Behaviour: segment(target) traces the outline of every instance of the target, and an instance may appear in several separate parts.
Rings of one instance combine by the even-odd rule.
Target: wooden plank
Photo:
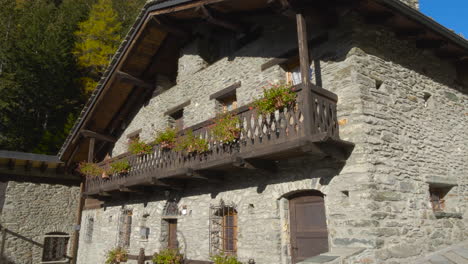
[[[88,158],[88,162],[93,162],[94,156],[95,140],[95,138],[90,138],[89,141]]]
[[[244,31],[244,29],[240,26],[228,21],[217,18],[216,18],[212,15],[212,11],[209,10],[205,5],[201,5],[200,8],[202,11],[206,20],[211,23],[218,26],[223,27],[232,31],[240,33]]]
[[[183,38],[188,38],[190,35],[190,33],[186,32],[186,31],[169,24],[165,23],[162,22],[161,19],[159,19],[154,16],[150,16],[151,19],[156,23],[156,27],[157,27],[162,30],[175,35],[176,36]]]
[[[164,111],[164,115],[170,115],[184,108],[189,105],[190,105],[191,101],[192,100],[187,100],[189,101],[185,101],[185,102],[174,107],[173,107],[165,112]]]
[[[215,99],[221,99],[226,96],[231,94],[233,92],[238,88],[241,87],[241,81],[238,81],[233,84],[211,95],[210,96],[210,100]]]
[[[164,14],[182,11],[185,10],[195,8],[197,8],[203,5],[208,5],[212,4],[227,1],[225,0],[203,0],[194,3],[192,2],[188,4],[159,10],[150,13],[150,16],[154,16]]]
[[[118,140],[117,139],[113,137],[105,135],[95,132],[88,130],[81,130],[80,132],[84,137],[89,138],[93,138],[104,141],[114,143]]]
[[[300,13],[296,15],[297,23],[298,42],[299,48],[299,54],[301,74],[303,84],[308,87],[310,86],[310,65],[309,54],[307,34],[307,29],[306,24],[305,17]]]

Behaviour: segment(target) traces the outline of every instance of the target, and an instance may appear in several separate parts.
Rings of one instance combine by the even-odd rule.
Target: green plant
[[[109,174],[115,174],[126,173],[130,170],[131,166],[128,161],[127,159],[122,159],[124,160],[117,161],[111,164],[110,167]]]
[[[254,104],[260,114],[272,114],[275,110],[284,108],[289,106],[294,103],[296,99],[296,95],[293,91],[291,85],[283,82],[276,84],[271,84],[269,88],[264,88],[263,97],[255,101]]]
[[[160,252],[154,255],[151,261],[155,264],[182,264],[183,262],[184,256],[178,251],[180,250],[172,249],[165,249]]]
[[[131,142],[129,144],[129,152],[135,155],[140,155],[151,154],[153,147],[149,144],[144,142],[139,139],[134,139],[136,140],[131,140]]]
[[[128,252],[124,249],[120,247],[117,247],[107,252],[107,258],[105,264],[116,264],[122,262],[126,262],[128,259]]]
[[[155,144],[159,144],[163,149],[170,149],[174,148],[176,141],[177,136],[177,132],[175,128],[172,128],[168,127],[163,131],[159,133],[158,134],[154,142]]]
[[[219,116],[214,120],[214,124],[212,128],[213,134],[215,139],[221,141],[225,143],[229,143],[233,142],[239,138],[241,130],[240,126],[241,122],[238,116],[236,116],[230,113],[226,113]]]
[[[185,151],[188,153],[203,153],[208,151],[209,149],[209,145],[207,140],[198,137],[194,135],[192,130],[188,130],[185,136],[180,137],[177,141],[175,147],[176,151]]]
[[[212,255],[211,259],[214,263],[215,264],[243,264],[236,258],[238,257],[222,254],[218,254],[213,256]]]
[[[81,174],[89,176],[98,177],[102,175],[104,171],[104,169],[100,167],[95,163],[85,162],[81,162],[78,167],[77,169]]]

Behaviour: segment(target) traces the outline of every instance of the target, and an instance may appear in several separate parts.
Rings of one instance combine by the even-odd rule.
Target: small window
[[[237,211],[233,208],[229,207],[223,209],[222,236],[223,245],[223,249],[224,253],[229,254],[235,255],[237,250]]]
[[[43,262],[52,261],[62,261],[67,259],[67,256],[66,256],[69,238],[69,235],[65,233],[55,232],[53,233],[49,233],[45,235],[42,259]]]
[[[85,237],[85,242],[87,243],[91,243],[92,241],[93,232],[94,228],[94,218],[91,217],[87,219],[87,223]]]
[[[123,210],[120,218],[119,225],[119,227],[118,246],[124,248],[128,248],[130,245],[131,234],[132,218],[133,213],[132,210],[125,209],[127,210]]]
[[[147,222],[149,215],[150,214],[144,214],[141,220],[140,225],[140,239],[144,241],[147,241],[149,237],[150,229],[151,228],[147,227]]]
[[[430,199],[432,207],[434,211],[443,211],[445,208],[445,197],[448,192],[449,191],[445,188],[430,187]]]
[[[235,90],[232,94],[222,98],[218,99],[219,106],[220,112],[224,113],[237,109],[237,98],[235,92]]]
[[[183,118],[184,110],[183,108],[169,115],[169,126],[176,129],[177,130],[182,130],[184,125],[183,122]]]
[[[288,69],[286,73],[286,82],[292,85],[297,85],[302,83],[302,78],[300,66],[297,64],[292,64],[292,66],[287,66],[286,68]],[[312,67],[309,68],[310,79],[312,82],[313,78],[313,71]]]
[[[128,134],[127,137],[128,141],[130,142],[135,140],[139,140],[140,139],[140,135],[142,131],[142,129],[139,129],[133,132]]]

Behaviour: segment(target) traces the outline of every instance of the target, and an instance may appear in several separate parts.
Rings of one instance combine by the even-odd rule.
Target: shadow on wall
[[[20,234],[8,229],[3,227],[0,224],[0,260],[1,260],[0,264],[24,264],[22,263],[16,263],[10,259],[13,256],[7,256],[8,252],[5,251],[8,247],[8,240],[10,240],[6,238],[9,236],[14,238],[12,239],[15,240],[15,244],[18,244],[17,240],[19,240],[28,244],[31,246],[30,248],[32,252],[33,247],[41,248],[42,249],[44,248],[44,244],[39,243],[30,238],[24,236]],[[67,256],[66,257],[67,259],[71,259],[71,257]]]
[[[189,182],[185,182],[175,179],[167,179],[168,185],[176,185],[183,186],[178,193],[181,197],[196,196],[206,194],[210,194],[211,198],[215,199],[220,193],[238,190],[242,190],[255,187],[258,194],[262,194],[269,185],[273,185],[310,179],[315,179],[320,185],[325,186],[329,184],[335,176],[339,175],[346,163],[341,161],[337,161],[331,158],[326,158],[313,162],[307,157],[281,161],[277,162],[277,166],[271,170],[258,170],[238,169],[225,173],[221,173],[213,177],[213,181],[198,180],[194,179]],[[143,193],[126,193],[105,202],[104,207],[111,206],[129,205],[143,203],[147,205],[148,203],[167,200],[163,187],[153,187],[153,195],[149,196]],[[315,186],[309,186],[311,190]]]

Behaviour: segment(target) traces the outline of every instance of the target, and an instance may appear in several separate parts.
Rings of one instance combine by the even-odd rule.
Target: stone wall
[[[254,257],[257,264],[276,263],[286,264],[290,262],[287,210],[284,195],[295,191],[317,189],[325,194],[327,220],[330,247],[356,247],[365,249],[363,253],[348,259],[347,263],[410,263],[415,256],[466,238],[467,170],[467,96],[457,90],[455,70],[452,65],[437,58],[430,52],[417,49],[415,43],[397,40],[393,34],[382,28],[367,26],[350,14],[341,27],[329,32],[329,41],[312,50],[313,66],[316,73],[313,81],[339,95],[338,116],[340,123],[340,138],[357,144],[345,165],[331,162],[311,163],[306,158],[280,162],[280,172],[275,174],[254,174],[236,173],[226,176],[223,183],[216,185],[189,182],[183,191],[177,193],[180,208],[187,207],[187,214],[178,218],[179,244],[189,258],[206,260],[209,252],[209,206],[223,201],[237,205],[239,216],[239,257],[244,261]],[[243,82],[237,93],[239,105],[245,105],[260,95],[262,86],[268,81],[284,79],[285,73],[279,65],[261,72],[260,65],[296,46],[296,38],[293,23],[287,21],[267,22],[260,18],[255,18],[266,27],[264,35],[237,52],[235,56],[224,58],[210,65],[203,62],[190,44],[184,50],[179,61],[179,77],[177,85],[152,99],[150,103],[141,109],[115,147],[113,155],[126,151],[126,135],[142,127],[142,139],[150,141],[157,130],[161,130],[168,124],[163,112],[190,99],[191,103],[186,109],[186,127],[195,124],[215,115],[215,103],[209,100],[209,95],[239,81]],[[118,219],[123,208],[133,209],[131,252],[136,254],[141,246],[151,253],[165,246],[167,229],[163,225],[162,213],[166,200],[162,190],[157,194],[144,198],[116,199],[101,209],[85,211],[82,222],[92,217],[94,221],[92,242],[83,241],[85,226],[82,230],[79,263],[102,262],[106,251],[116,246],[118,233]],[[465,214],[463,219],[453,218],[436,219],[430,204],[429,184],[456,184],[446,197],[446,211],[456,216]],[[150,229],[149,239],[140,239],[139,228],[143,215],[149,215],[145,223]]]
[[[192,213],[179,219],[180,244],[189,258],[207,260],[209,252],[208,229],[210,204],[219,203],[220,199],[237,204],[239,211],[239,256],[243,261],[253,257],[257,263],[290,263],[289,249],[288,224],[282,195],[295,191],[317,189],[325,193],[331,246],[347,244],[364,247],[375,247],[375,240],[362,232],[370,221],[370,216],[362,213],[368,203],[365,198],[361,198],[358,190],[367,188],[367,181],[362,188],[355,184],[356,179],[367,179],[367,175],[361,175],[363,149],[358,146],[348,163],[335,178],[342,164],[329,164],[325,169],[306,160],[290,161],[296,166],[288,166],[287,161],[281,173],[274,175],[257,175],[245,179],[238,174],[232,175],[236,180],[232,181],[227,177],[222,187],[191,183],[180,194],[180,206],[186,205]],[[179,60],[179,76],[177,84],[154,98],[140,110],[117,143],[112,154],[116,155],[126,151],[126,135],[142,128],[141,139],[151,142],[157,130],[163,130],[167,125],[167,117],[162,113],[188,100],[192,100],[184,113],[185,126],[193,125],[215,115],[215,102],[209,99],[210,95],[238,81],[243,85],[236,91],[239,106],[250,103],[261,94],[263,86],[272,81],[285,79],[285,71],[278,65],[261,72],[262,64],[297,47],[295,21],[277,19],[275,24],[271,19],[257,17],[255,21],[263,26],[264,34],[257,40],[247,45],[232,56],[224,58],[210,65],[204,63],[194,51],[193,42],[185,48]],[[88,263],[92,260],[103,261],[106,252],[117,245],[118,219],[123,207],[133,209],[133,218],[131,252],[136,254],[141,246],[151,253],[160,249],[166,243],[161,216],[166,200],[159,196],[136,202],[123,199],[106,205],[104,209],[87,211],[83,216],[83,222],[92,217],[94,224],[92,242],[84,242],[85,225],[83,226],[80,244],[79,263]],[[361,111],[354,106],[360,99],[357,86],[352,83],[351,65],[346,55],[351,48],[350,27],[345,26],[329,33],[329,42],[313,50],[314,57],[323,59],[315,61],[313,67],[315,71],[313,82],[336,92],[347,100],[341,100],[338,106],[340,119],[357,117]],[[150,235],[148,240],[140,241],[138,224],[144,214],[149,214]],[[341,130],[341,137],[346,140],[355,141],[361,132],[358,127],[350,125]],[[348,222],[355,223],[352,230],[347,226]],[[344,194],[348,190],[353,191],[349,197]],[[315,31],[316,35],[323,33]]]
[[[52,232],[63,232],[71,235],[74,229],[75,218],[79,193],[79,188],[57,185],[25,183],[21,183],[10,181],[7,186],[4,206],[0,218],[1,225],[8,230],[6,233],[6,239],[4,242],[4,258],[2,263],[10,264],[37,264],[41,262],[42,256],[42,246],[44,242],[44,234]],[[71,241],[68,244],[68,255],[70,255]]]
[[[457,74],[454,65],[437,57],[429,50],[417,50],[415,42],[398,40],[393,34],[383,28],[367,26],[359,21],[355,23],[354,39],[356,46],[348,55],[353,65],[353,82],[358,85],[362,102],[362,115],[357,119],[350,119],[346,126],[358,123],[362,126],[362,134],[359,140],[354,142],[365,147],[365,161],[368,165],[369,190],[373,192],[366,198],[370,201],[371,221],[375,227],[369,230],[377,237],[375,255],[369,259],[378,259],[377,263],[411,263],[415,256],[423,255],[445,246],[467,238],[468,176],[468,116],[466,111],[468,103],[468,96],[462,92],[468,85],[457,82]],[[463,215],[463,220],[453,217],[438,219],[432,209],[429,196],[429,185],[441,186],[454,185],[446,196],[446,212],[456,217]]]
[[[222,199],[227,204],[233,204],[238,212],[238,246],[237,254],[243,262],[253,258],[258,264],[277,263],[282,263],[282,257],[287,260],[288,250],[286,244],[290,241],[282,237],[282,228],[288,228],[288,221],[281,217],[281,198],[286,195],[297,191],[314,189],[322,191],[326,196],[327,211],[331,219],[333,210],[331,206],[345,201],[344,195],[334,186],[340,181],[339,177],[333,177],[338,173],[336,164],[327,162],[311,163],[306,159],[284,161],[280,165],[281,169],[278,173],[262,174],[245,172],[226,175],[222,183],[189,182],[182,192],[171,192],[168,196],[180,198],[178,205],[180,212],[185,207],[187,214],[180,214],[177,218],[177,234],[179,246],[184,254],[190,259],[209,260],[209,220],[210,206],[219,204]],[[80,236],[79,263],[103,263],[105,259],[105,252],[117,246],[119,225],[118,221],[123,209],[129,209],[133,210],[131,240],[129,252],[136,255],[140,248],[144,248],[147,254],[156,252],[168,245],[165,240],[167,229],[163,223],[163,209],[167,201],[163,191],[155,190],[155,194],[142,198],[135,195],[127,199],[117,199],[110,203],[106,204],[105,209],[85,211],[83,215],[83,228]],[[92,241],[85,242],[85,233],[88,228],[85,223],[88,218],[93,218],[94,222]],[[143,219],[146,215],[146,227],[150,228],[148,240],[140,238],[140,224]]]

